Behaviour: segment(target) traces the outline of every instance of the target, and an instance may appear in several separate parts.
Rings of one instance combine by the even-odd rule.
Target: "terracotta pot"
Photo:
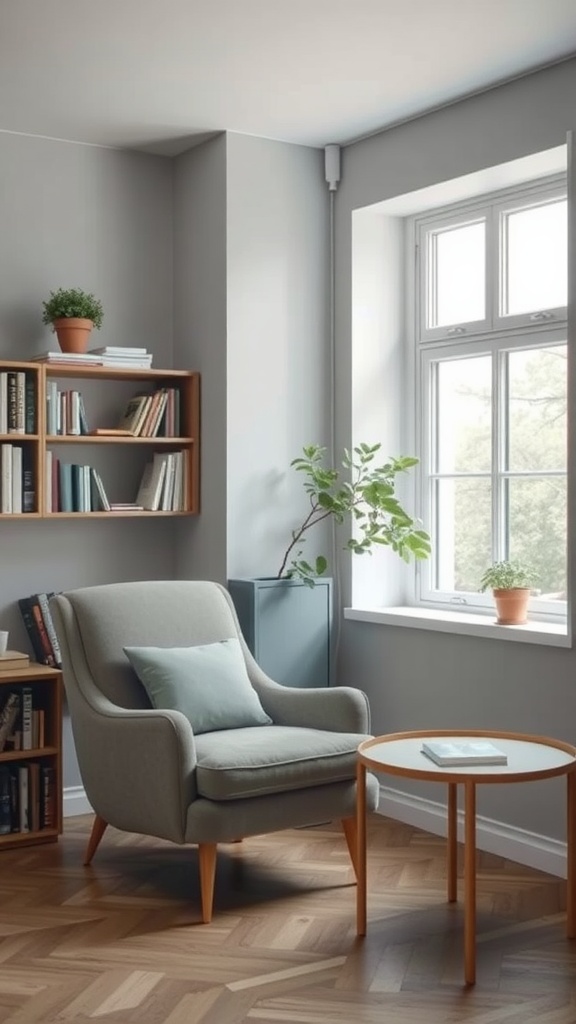
[[[83,318],[66,317],[54,320],[53,326],[56,333],[61,351],[68,353],[83,353],[87,351],[89,339],[93,326],[92,320]]]
[[[511,589],[493,589],[493,595],[495,600],[497,613],[497,623],[504,625],[518,625],[527,623],[527,608],[530,595],[530,588],[513,588]]]

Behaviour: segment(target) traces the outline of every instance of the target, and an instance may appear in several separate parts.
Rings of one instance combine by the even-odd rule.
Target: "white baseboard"
[[[479,849],[562,878],[566,878],[566,843],[523,830],[478,815],[476,825],[476,844]],[[391,818],[422,829],[436,835],[446,836],[446,805],[414,796],[381,785],[378,813]],[[458,839],[464,841],[464,821],[463,812],[458,812]]]
[[[82,786],[73,786],[64,788],[63,797],[63,814],[64,818],[93,813],[93,811]]]
[[[562,878],[566,878],[566,846],[564,842],[516,828],[481,816],[477,816],[476,839],[478,849],[494,854]],[[404,793],[381,785],[378,813],[440,836],[446,836],[446,805]],[[63,798],[63,813],[65,818],[93,812],[82,786],[65,787]],[[463,842],[464,830],[463,812],[458,813],[458,839]]]

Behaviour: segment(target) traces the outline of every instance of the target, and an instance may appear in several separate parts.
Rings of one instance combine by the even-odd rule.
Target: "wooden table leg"
[[[357,771],[356,798],[357,810],[357,931],[358,936],[365,936],[367,928],[367,878],[366,827],[366,766],[358,760]]]
[[[465,896],[464,901],[464,929],[465,979],[466,983],[472,985],[476,980],[476,840],[476,790],[475,783],[471,781],[465,781],[465,836],[464,869]]]
[[[567,938],[576,938],[576,909],[575,905],[576,895],[576,868],[574,864],[574,858],[576,854],[576,776],[575,772],[568,772],[567,777],[567,905],[566,928]]]
[[[457,899],[457,783],[448,783],[448,790],[447,849],[447,897],[449,902],[455,902]]]

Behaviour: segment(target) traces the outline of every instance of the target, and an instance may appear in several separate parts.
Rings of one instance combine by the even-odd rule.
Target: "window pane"
[[[510,544],[510,557],[531,563],[538,573],[538,582],[535,587],[543,598],[566,600],[566,527],[567,521],[566,478],[547,477],[549,478],[511,479],[507,483]]]
[[[567,306],[567,200],[563,200],[507,214],[504,219],[506,234],[506,264],[504,268],[504,293],[502,301],[502,315],[512,315]]]
[[[441,480],[436,482],[436,503],[437,521],[435,552],[435,564],[436,588],[443,591],[478,591],[481,575],[492,560],[491,527],[491,484],[489,479],[462,478],[453,480]]]
[[[564,470],[566,465],[567,401],[567,346],[561,346],[512,352],[508,354],[509,432],[508,459],[508,469],[517,472],[539,470]]]
[[[491,438],[492,364],[490,355],[472,358],[442,361],[437,364],[437,440],[436,463],[437,471],[443,473],[489,471],[491,464]]]
[[[429,275],[428,314],[428,327],[441,327],[485,318],[485,223],[483,221],[431,233],[429,240],[429,256],[432,270]]]

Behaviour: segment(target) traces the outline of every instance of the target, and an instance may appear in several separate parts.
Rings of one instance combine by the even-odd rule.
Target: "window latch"
[[[460,335],[466,333],[466,328],[458,326],[459,327],[453,327],[448,329],[447,334],[450,335]]]
[[[554,319],[553,314],[547,311],[539,311],[530,315],[529,320],[535,322],[544,321],[548,321]]]

